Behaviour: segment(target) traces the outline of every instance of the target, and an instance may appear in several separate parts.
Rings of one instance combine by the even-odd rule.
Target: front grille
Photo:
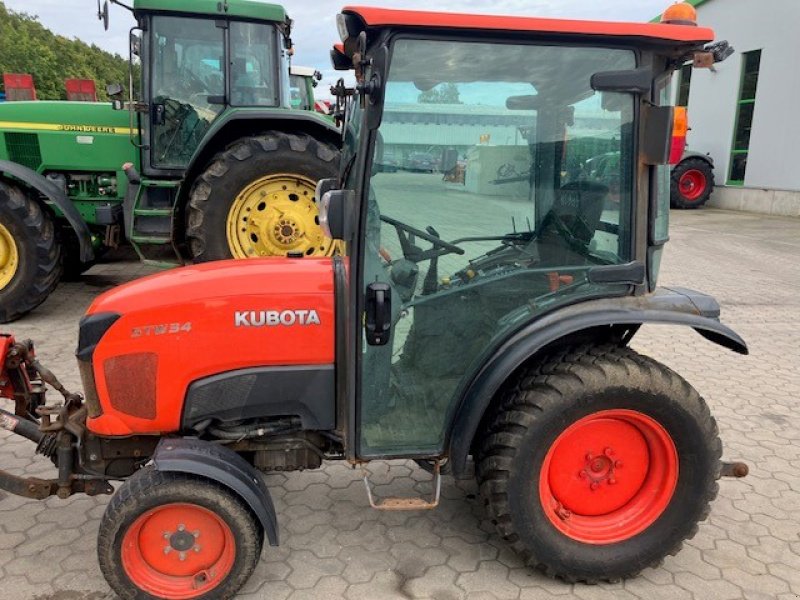
[[[104,374],[111,406],[116,410],[137,418],[152,420],[156,417],[156,390],[158,354],[148,352],[123,355],[106,359],[103,364]]]
[[[34,170],[38,169],[42,161],[38,135],[29,133],[6,132],[4,135],[8,155],[10,160],[17,163],[28,167]]]

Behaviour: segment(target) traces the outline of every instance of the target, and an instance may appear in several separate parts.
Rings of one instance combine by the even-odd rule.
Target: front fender
[[[159,471],[187,473],[211,480],[224,486],[241,498],[254,513],[266,533],[270,545],[277,546],[279,542],[276,513],[269,493],[258,472],[236,453],[225,447],[201,440],[184,438],[160,440],[153,457],[154,468]]]
[[[466,388],[450,429],[448,453],[455,477],[465,477],[467,458],[482,418],[501,385],[525,362],[547,346],[579,332],[605,326],[631,326],[634,332],[642,324],[688,325],[708,340],[741,354],[748,354],[746,343],[739,335],[719,321],[719,305],[712,297],[690,290],[678,288],[658,288],[655,292],[646,295],[588,301],[557,310],[536,320],[519,330],[498,346]]]
[[[22,181],[32,188],[49,199],[54,205],[58,207],[76,234],[80,245],[80,260],[85,263],[94,260],[94,252],[92,247],[90,230],[78,211],[60,188],[40,174],[29,168],[11,161],[0,160],[0,173],[4,173]]]

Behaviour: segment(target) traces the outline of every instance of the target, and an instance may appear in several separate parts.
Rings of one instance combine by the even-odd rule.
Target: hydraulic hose
[[[34,442],[39,443],[44,435],[40,430],[38,423],[27,420],[17,416],[4,410],[0,409],[0,428],[4,429],[22,436]]]

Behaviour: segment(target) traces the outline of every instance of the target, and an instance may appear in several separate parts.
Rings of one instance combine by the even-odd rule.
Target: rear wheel
[[[50,215],[42,210],[41,206],[13,185],[0,181],[0,324],[13,321],[41,304],[55,288],[61,275],[61,250],[55,235],[54,223]]]
[[[262,135],[240,140],[216,156],[193,186],[187,212],[187,236],[191,253],[196,262],[233,258],[254,258],[295,254],[306,256],[330,256],[336,249],[336,244],[322,234],[315,188],[319,179],[334,177],[338,174],[338,151],[332,146],[304,134],[288,134],[280,132],[268,132]]]
[[[680,163],[672,170],[671,181],[671,205],[677,208],[697,208],[705,204],[710,197],[714,186],[714,174],[711,165],[705,160],[697,158],[687,158]]]
[[[697,533],[697,523],[707,517],[710,502],[716,495],[721,449],[716,425],[703,400],[691,386],[666,367],[627,348],[606,347],[564,353],[553,360],[523,374],[507,391],[503,403],[486,424],[487,431],[478,450],[477,473],[481,492],[490,515],[500,533],[530,565],[564,580],[593,582],[631,577],[679,550],[683,541]]]
[[[155,471],[146,467],[129,479],[112,498],[101,523],[98,539],[98,553],[101,569],[109,584],[121,598],[130,599],[164,598],[170,600],[205,598],[231,598],[250,576],[259,559],[263,540],[252,514],[235,495],[213,482],[184,474]]]

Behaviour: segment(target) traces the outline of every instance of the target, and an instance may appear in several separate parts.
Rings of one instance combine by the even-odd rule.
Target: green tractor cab
[[[164,266],[229,258],[330,255],[339,248],[319,230],[315,185],[319,179],[336,175],[341,134],[327,118],[311,110],[293,110],[289,74],[291,22],[282,6],[249,0],[136,0],[130,9],[136,21],[130,36],[130,78],[126,85],[108,86],[112,103],[71,102],[4,102],[0,108],[0,224],[7,233],[0,238],[0,323],[18,318],[44,301],[64,273],[75,277],[107,249],[129,242],[143,260]],[[108,24],[107,3],[97,14]],[[26,223],[24,214],[37,214],[36,224]]]

